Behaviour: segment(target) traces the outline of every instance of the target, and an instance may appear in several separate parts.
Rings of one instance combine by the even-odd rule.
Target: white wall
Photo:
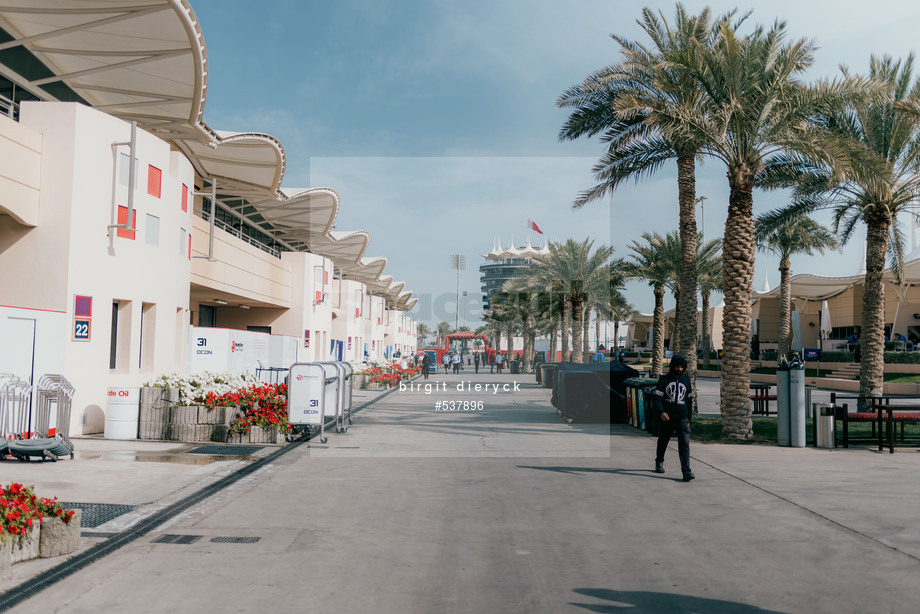
[[[63,375],[76,387],[70,433],[102,431],[107,386],[136,386],[158,374],[183,369],[189,288],[188,232],[191,228],[191,206],[182,211],[182,183],[194,190],[192,165],[163,141],[143,131],[137,130],[137,178],[134,201],[136,228],[133,239],[120,236],[107,226],[117,223],[118,205],[127,206],[128,187],[119,181],[119,165],[128,163],[128,146],[113,147],[113,143],[130,141],[130,124],[79,104],[30,102],[22,105],[21,124],[42,135],[41,217],[36,238],[25,253],[3,254],[2,267],[23,267],[39,278],[44,289],[29,296],[27,303],[52,303],[56,311],[64,312],[64,335],[58,317],[53,333],[60,336]],[[73,340],[75,296],[92,297],[89,340]],[[109,369],[113,301],[120,302],[116,369]],[[148,194],[149,166],[160,169],[160,197]],[[147,231],[158,226],[156,245],[148,243]]]

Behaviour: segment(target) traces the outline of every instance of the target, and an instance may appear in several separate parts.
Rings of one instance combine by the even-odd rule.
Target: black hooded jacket
[[[686,361],[681,355],[674,355],[670,363],[668,373],[660,377],[653,393],[653,397],[656,407],[660,413],[667,413],[671,419],[692,419],[693,393],[690,380],[685,374],[678,375],[676,369],[677,365],[682,365],[686,371]]]

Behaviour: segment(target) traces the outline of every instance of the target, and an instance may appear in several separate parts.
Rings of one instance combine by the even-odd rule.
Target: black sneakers
[[[692,471],[688,471],[683,473],[683,481],[688,482],[696,478]]]
[[[665,473],[665,471],[663,467],[663,463],[659,461],[655,461],[655,472],[658,473]]]

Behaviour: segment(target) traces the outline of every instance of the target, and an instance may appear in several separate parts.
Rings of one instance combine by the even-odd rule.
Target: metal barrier
[[[69,440],[69,431],[71,411],[71,403],[75,390],[71,383],[61,374],[46,374],[41,377],[36,388],[35,429],[37,435],[51,437],[58,435],[65,440]],[[52,408],[55,412],[55,420],[53,429],[51,425],[51,418]]]
[[[28,438],[32,435],[31,430],[31,406],[32,386],[26,381],[13,376],[7,376],[0,384],[0,424],[1,436],[8,439],[13,438]]]

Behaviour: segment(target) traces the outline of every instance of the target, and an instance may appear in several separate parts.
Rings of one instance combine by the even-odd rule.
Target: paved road
[[[532,385],[530,376],[433,376],[428,383],[447,383],[447,392],[404,391],[387,395],[361,414],[346,434],[330,434],[328,445],[304,445],[169,522],[154,532],[19,605],[14,612],[393,612],[915,612],[920,606],[920,535],[919,452],[913,448],[883,455],[868,449],[822,450],[757,446],[693,445],[694,482],[682,483],[675,448],[667,454],[665,476],[652,473],[654,440],[628,426],[565,425],[549,405],[549,391]],[[517,379],[519,391],[456,392],[457,382],[513,384]],[[483,411],[435,411],[436,400],[483,401]],[[203,536],[192,544],[152,543],[164,533]],[[213,543],[212,537],[259,537],[256,543]]]

